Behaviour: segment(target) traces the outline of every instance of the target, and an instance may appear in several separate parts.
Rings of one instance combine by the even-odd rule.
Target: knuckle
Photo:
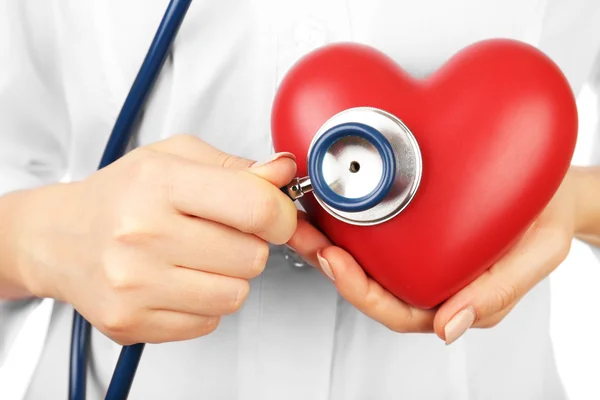
[[[143,210],[139,209],[122,210],[114,219],[111,236],[112,242],[117,248],[122,247],[141,247],[149,245],[157,240],[161,239],[161,235],[158,228],[156,228],[158,219],[156,215],[149,215],[149,210]]]
[[[229,154],[224,152],[219,152],[216,157],[216,162],[217,166],[224,168],[230,168],[245,167],[249,166],[249,161],[234,155]]]
[[[130,346],[140,342],[127,335],[125,336],[114,336],[110,338],[117,344],[121,346]]]
[[[509,308],[518,298],[518,291],[517,287],[513,284],[507,284],[497,288],[494,292],[495,299],[494,299],[496,307],[494,308],[497,310],[503,310]]]
[[[570,251],[572,243],[572,236],[562,229],[553,229],[549,235],[548,241],[549,247],[553,249],[554,261],[558,263],[562,262],[568,255]]]
[[[407,333],[424,332],[428,332],[432,330],[432,325],[427,326],[423,321],[418,321],[415,317],[412,307],[401,314],[400,318],[394,318],[384,324],[387,328],[396,333]]]
[[[407,324],[399,322],[388,322],[383,324],[385,327],[393,332],[398,333],[411,333],[411,331],[408,326]]]
[[[111,201],[113,201],[111,222],[116,234],[139,231],[148,227],[148,221],[153,221],[157,214],[157,208],[163,205],[165,198],[169,195],[168,191],[169,177],[172,170],[174,161],[170,158],[153,151],[141,148],[137,150],[145,153],[131,158],[129,163],[120,174],[124,178],[119,180],[119,186]]]
[[[380,299],[378,295],[377,297],[374,292],[370,290],[368,290],[365,294],[363,301],[364,305],[365,308],[369,310],[376,311],[379,307],[380,303]]]
[[[196,333],[197,336],[199,337],[207,335],[215,331],[218,327],[220,323],[220,317],[211,317],[204,319],[202,323],[200,324]]]
[[[241,280],[239,286],[237,294],[232,302],[228,308],[228,313],[234,313],[240,310],[249,295],[250,289],[249,281]]]
[[[280,243],[287,243],[293,236],[297,229],[298,215],[295,205],[289,203],[289,206],[284,207],[282,213],[281,220],[285,228],[281,238]]]
[[[253,197],[246,224],[246,229],[249,233],[253,233],[255,234],[264,232],[277,221],[280,207],[279,208],[278,200],[275,196],[271,196],[269,191],[257,191],[257,194]]]
[[[147,245],[157,239],[157,234],[146,228],[137,220],[129,218],[124,221],[122,220],[118,227],[113,233],[114,242],[118,245],[129,247],[139,247]]]
[[[114,340],[121,342],[126,342],[130,340],[133,329],[137,324],[136,318],[134,317],[134,313],[129,311],[126,307],[119,307],[117,308],[112,308],[102,316],[102,319],[100,323],[102,331]]]
[[[110,289],[114,292],[120,293],[132,291],[138,287],[138,282],[137,275],[133,269],[133,268],[118,262],[109,262],[108,264],[104,265],[103,270],[104,277]]]
[[[263,273],[264,270],[268,261],[270,251],[268,243],[264,241],[258,241],[257,247],[255,255],[252,266],[250,271],[249,278],[253,278],[258,276]]]
[[[141,183],[151,183],[155,182],[157,178],[161,176],[165,168],[166,158],[160,155],[160,153],[146,150],[137,157],[133,159],[129,167],[128,176],[131,181]]]

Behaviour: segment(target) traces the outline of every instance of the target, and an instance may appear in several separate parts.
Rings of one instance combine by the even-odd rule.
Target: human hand
[[[461,337],[469,328],[491,328],[500,323],[519,301],[525,295],[559,266],[565,259],[569,253],[572,241],[578,226],[577,200],[579,191],[578,174],[574,168],[570,170],[550,202],[536,220],[519,240],[503,257],[484,273],[441,305],[437,312],[434,322],[435,333],[449,344]]]
[[[437,310],[424,310],[413,307],[399,300],[366,275],[349,253],[331,244],[324,235],[303,218],[299,220],[297,230],[289,243],[306,260],[321,269],[334,283],[340,294],[362,312],[396,332],[434,332],[449,345],[471,327],[488,328],[497,325],[527,292],[554,270],[567,256],[576,227],[575,196],[573,173],[569,173],[552,200],[534,223],[514,247],[500,260],[477,279],[446,301]]]
[[[71,304],[98,329],[120,344],[153,343],[184,340],[208,334],[217,327],[220,317],[238,310],[250,292],[248,281],[263,272],[269,253],[268,243],[281,244],[289,240],[296,228],[296,207],[279,189],[295,176],[296,167],[292,154],[281,154],[271,162],[259,164],[223,153],[192,136],[178,135],[167,140],[137,149],[81,182],[50,186],[20,193],[17,221],[20,227],[16,232],[16,244],[20,249],[19,262],[31,292],[40,297],[51,297]]]
[[[400,333],[419,332],[433,332],[433,322],[435,315],[435,311],[418,309],[400,300],[367,275],[361,267],[348,252],[332,244],[327,237],[309,222],[308,218],[304,212],[299,212],[298,225],[295,233],[288,243],[303,259],[322,272],[332,281],[342,297],[355,307],[366,315],[392,330]]]

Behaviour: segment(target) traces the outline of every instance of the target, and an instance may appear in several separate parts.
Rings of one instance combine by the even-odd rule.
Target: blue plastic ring
[[[373,208],[383,200],[390,190],[395,180],[395,158],[393,148],[387,139],[377,130],[370,126],[361,123],[351,122],[338,125],[326,131],[314,143],[309,153],[308,171],[315,194],[326,204],[336,210],[344,212],[360,212]],[[348,198],[340,195],[333,191],[326,182],[322,170],[323,160],[329,149],[339,139],[350,136],[359,137],[365,139],[377,149],[381,157],[383,166],[381,179],[375,189],[367,195],[357,198]]]

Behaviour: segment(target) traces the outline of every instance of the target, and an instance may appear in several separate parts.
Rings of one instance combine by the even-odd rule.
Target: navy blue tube
[[[133,129],[158,77],[181,25],[193,0],[171,0],[161,22],[142,65],[126,99],[114,126],[105,149],[98,169],[104,168],[123,156],[132,137]],[[74,311],[71,345],[69,396],[69,400],[86,400],[86,371],[91,329],[91,325],[76,311]],[[127,399],[144,346],[142,343],[134,346],[124,347],[122,352],[109,387],[108,393],[112,393],[112,399]]]
[[[124,346],[121,351],[108,391],[104,400],[126,400],[129,394],[141,356],[145,347],[145,344],[136,344],[129,346]]]
[[[70,358],[69,383],[69,399],[76,400],[84,400],[86,396],[86,374],[87,360],[89,349],[89,344],[91,332],[91,325],[80,315],[75,310],[73,319]]]
[[[134,82],[119,115],[101,161],[100,168],[109,165],[123,154],[129,142],[132,130],[138,120],[139,114],[145,103],[168,55],[169,51],[188,10],[192,0],[171,0],[144,61]]]

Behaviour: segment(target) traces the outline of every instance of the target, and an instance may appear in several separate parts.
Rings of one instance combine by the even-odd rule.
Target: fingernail
[[[296,158],[294,154],[287,152],[279,152],[281,153],[276,153],[271,156],[268,160],[254,163],[251,167],[252,168],[256,168],[264,166],[270,163],[280,159],[283,158],[288,158],[293,160],[295,162]]]
[[[476,317],[476,312],[473,307],[469,307],[462,310],[455,315],[446,325],[444,329],[446,346],[452,343],[458,339],[472,326],[475,321]]]
[[[333,281],[335,281],[335,276],[334,278],[333,272],[329,263],[324,257],[322,257],[320,250],[317,254],[317,258],[321,267],[321,268],[326,275]]]

